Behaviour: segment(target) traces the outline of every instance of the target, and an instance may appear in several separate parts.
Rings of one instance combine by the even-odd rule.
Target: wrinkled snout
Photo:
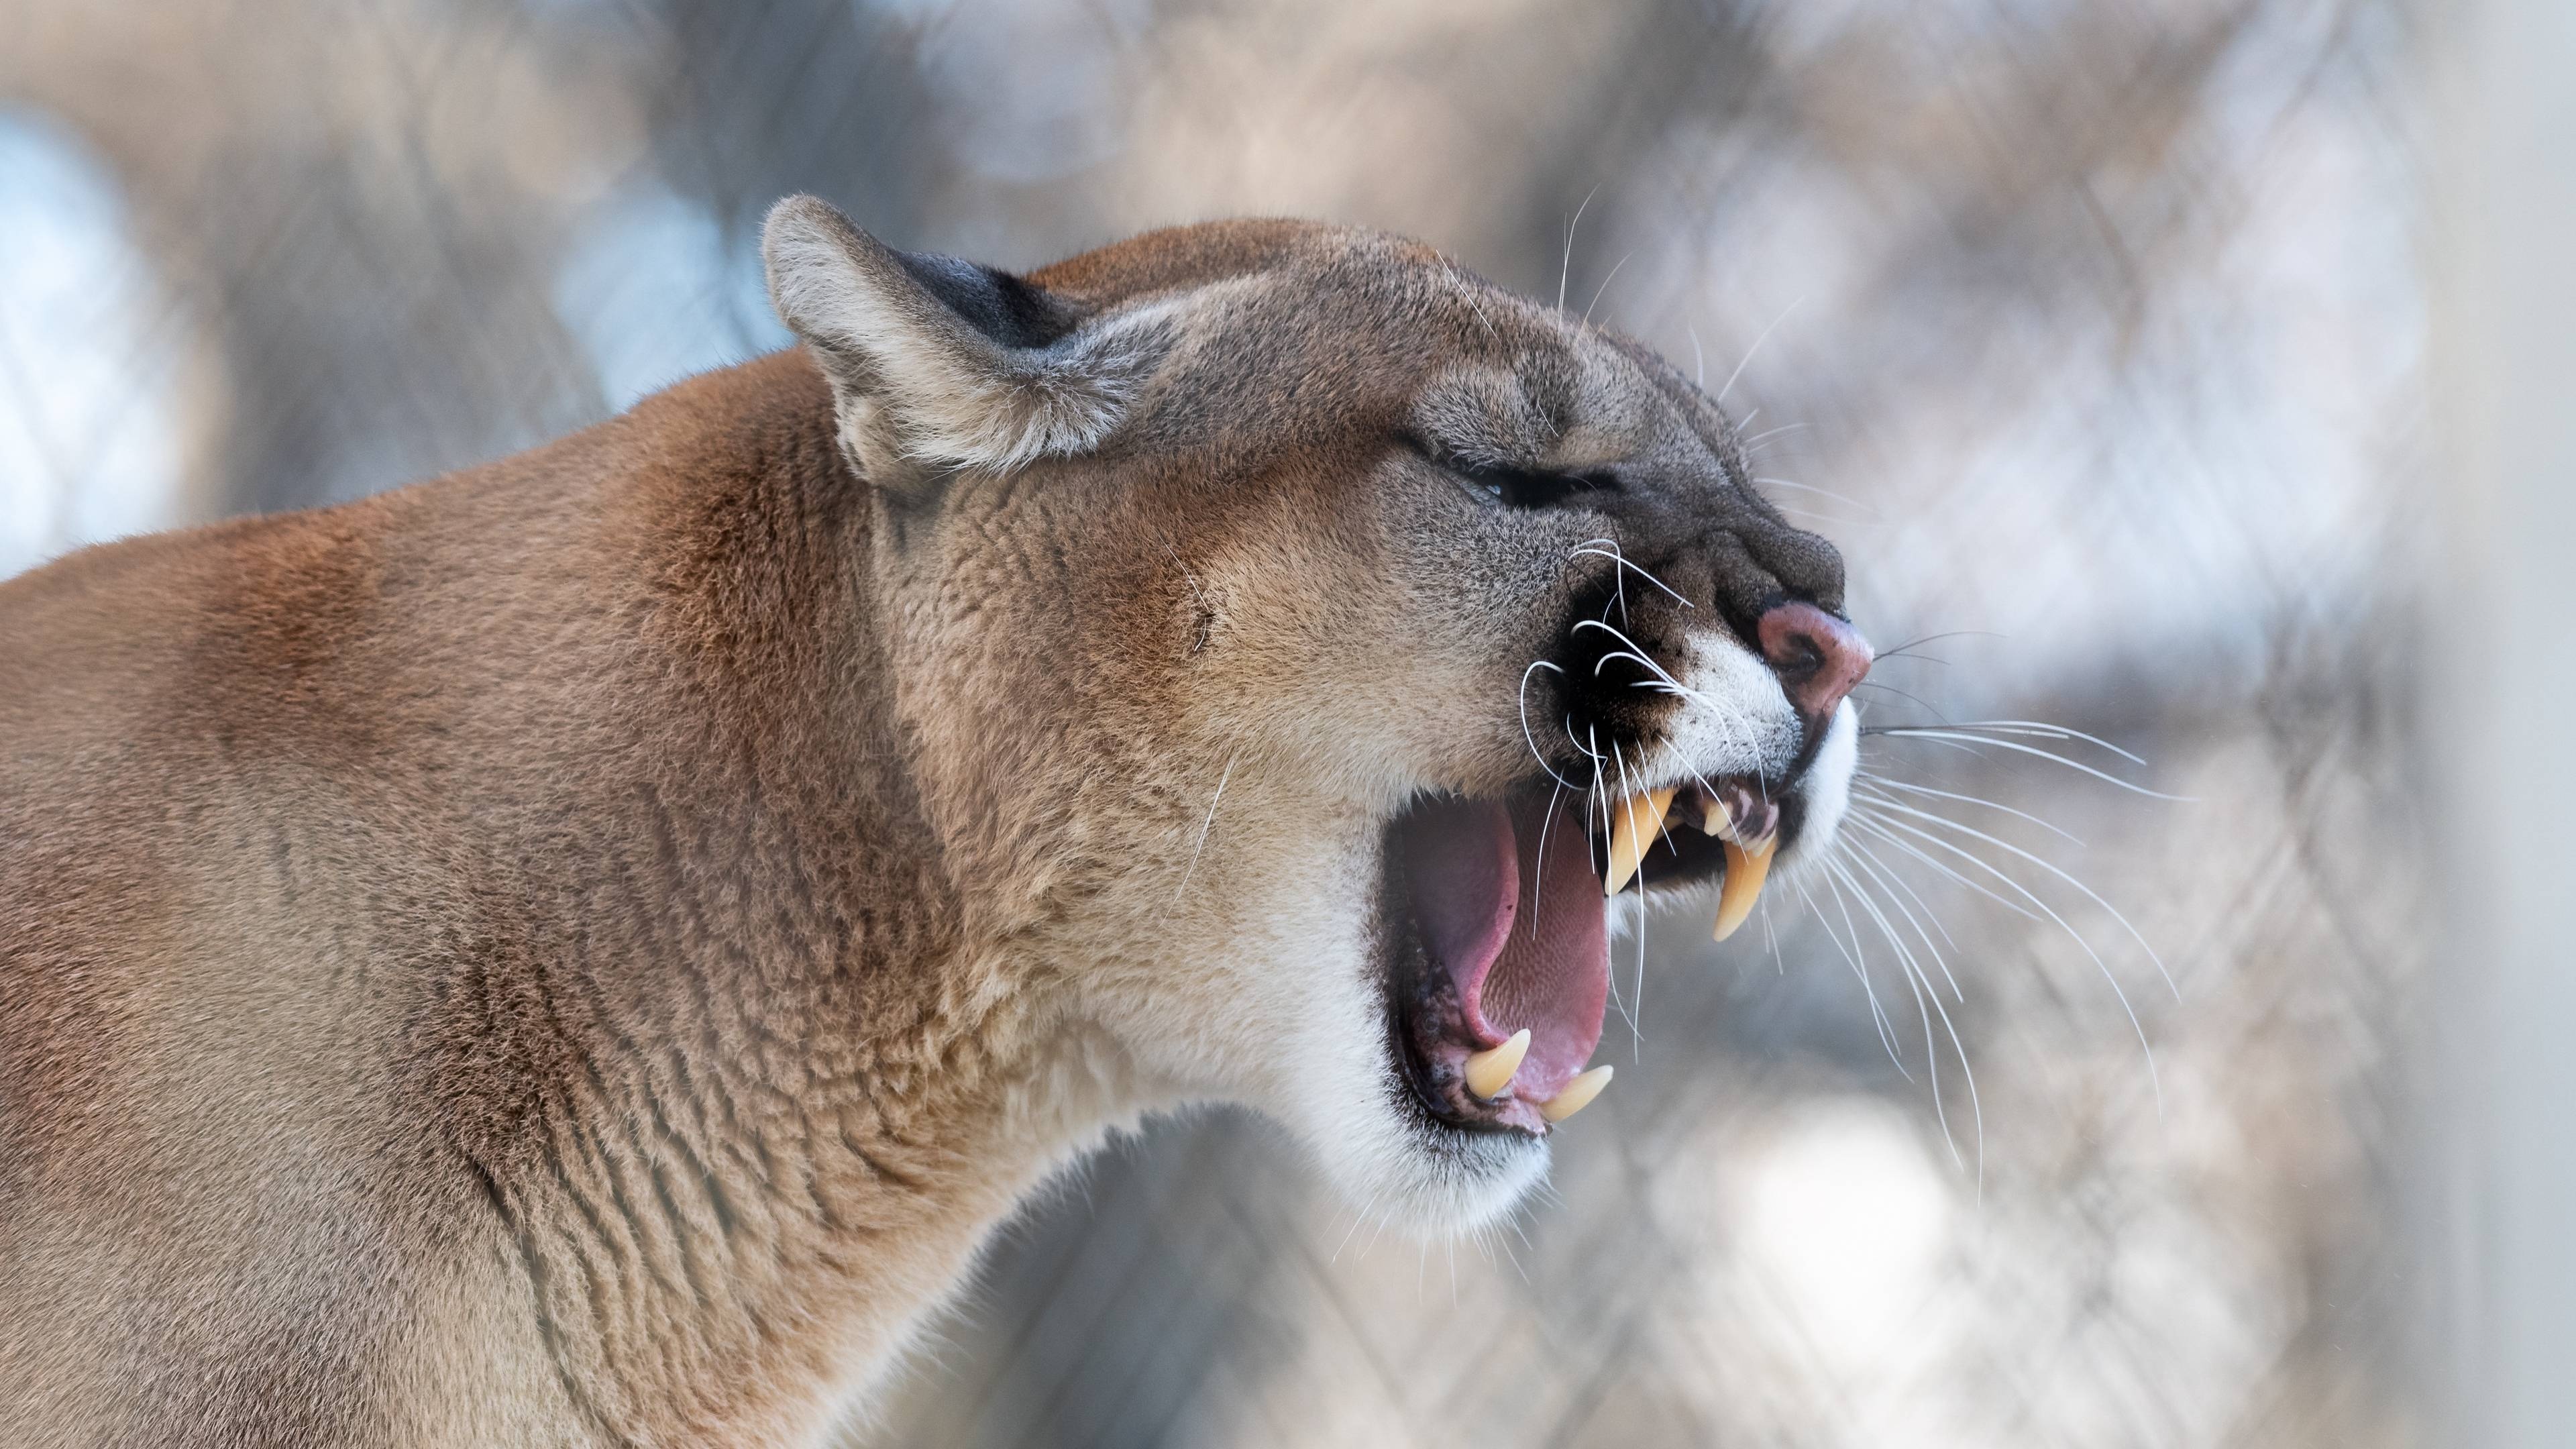
[[[1867,673],[1875,655],[1854,627],[1811,603],[1789,602],[1772,607],[1759,618],[1758,633],[1762,654],[1778,676],[1792,704],[1812,725],[1825,719]]]

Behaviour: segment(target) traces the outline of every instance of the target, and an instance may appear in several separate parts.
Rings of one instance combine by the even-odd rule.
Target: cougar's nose
[[[1866,674],[1874,658],[1872,650],[1853,627],[1811,603],[1789,602],[1770,608],[1758,621],[1759,642],[1764,656],[1780,678],[1791,702],[1810,721],[1823,721]]]

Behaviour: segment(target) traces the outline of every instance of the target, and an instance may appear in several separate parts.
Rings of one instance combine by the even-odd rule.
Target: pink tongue
[[[1566,809],[1547,823],[1548,802],[1531,798],[1508,809],[1486,801],[1428,807],[1405,827],[1403,841],[1414,909],[1429,950],[1450,973],[1478,1046],[1495,1044],[1524,1026],[1532,1032],[1531,1048],[1513,1082],[1516,1096],[1544,1101],[1585,1065],[1599,1041],[1608,988],[1603,904],[1582,822]]]
[[[1519,842],[1521,916],[1481,985],[1480,1004],[1485,1023],[1501,1036],[1525,1026],[1533,1032],[1530,1052],[1515,1079],[1518,1095],[1542,1102],[1587,1065],[1601,1036],[1608,986],[1607,945],[1603,897],[1582,823],[1571,808],[1560,808],[1552,822],[1545,821],[1549,802],[1535,799],[1516,805],[1510,814]],[[1544,823],[1544,858],[1538,847]]]

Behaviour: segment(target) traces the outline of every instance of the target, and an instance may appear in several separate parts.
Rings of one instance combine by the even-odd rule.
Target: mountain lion
[[[1610,918],[1688,892],[1723,933],[1831,837],[1844,810],[1857,730],[1845,696],[1872,656],[1843,614],[1842,561],[1754,493],[1736,431],[1706,395],[1640,343],[1492,287],[1415,242],[1285,220],[1155,232],[1024,276],[883,246],[815,199],[774,210],[763,238],[772,298],[800,347],[686,382],[547,448],[356,503],[108,544],[0,584],[0,1443],[54,1445],[807,1445],[848,1412],[1022,1194],[1113,1126],[1187,1101],[1245,1102],[1282,1121],[1354,1206],[1424,1234],[1489,1222],[1542,1178],[1552,1132],[1598,1093]]]

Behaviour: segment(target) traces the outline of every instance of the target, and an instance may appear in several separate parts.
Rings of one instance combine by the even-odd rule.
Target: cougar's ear
[[[833,389],[843,444],[870,481],[893,487],[958,466],[1000,469],[1091,450],[1110,433],[1171,337],[1160,312],[1095,320],[1073,304],[1005,272],[944,256],[900,252],[883,245],[815,196],[795,196],[779,203],[765,220],[763,251],[772,305],[821,365]]]

